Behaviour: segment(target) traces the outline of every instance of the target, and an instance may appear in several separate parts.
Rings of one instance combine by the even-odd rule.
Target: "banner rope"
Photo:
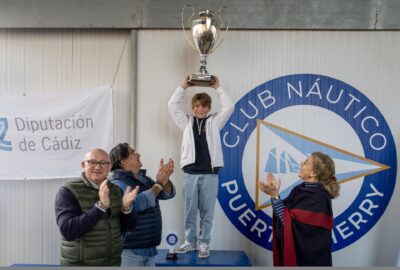
[[[122,58],[123,53],[124,53],[126,42],[129,36],[130,36],[130,32],[129,31],[125,38],[122,49],[119,59],[118,64],[116,68],[113,80],[111,86],[113,88],[116,78],[119,68]]]

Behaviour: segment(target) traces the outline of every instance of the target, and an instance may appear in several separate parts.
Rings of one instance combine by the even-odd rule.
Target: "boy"
[[[212,115],[208,115],[211,109],[211,97],[205,93],[198,93],[192,99],[192,108],[194,116],[188,115],[183,111],[183,102],[186,89],[192,86],[186,78],[182,85],[178,87],[172,96],[168,104],[170,112],[174,120],[183,133],[181,152],[181,160],[180,165],[184,172],[184,186],[183,191],[185,208],[184,213],[185,240],[181,246],[175,250],[178,253],[185,253],[191,251],[196,250],[196,243],[198,240],[199,258],[205,258],[209,257],[209,246],[211,238],[211,231],[218,188],[218,170],[223,167],[223,156],[220,135],[219,133],[232,113],[234,109],[233,103],[223,88],[219,86],[219,80],[215,76],[215,83],[210,87],[214,88],[218,96],[221,107],[221,111]],[[198,238],[196,232],[197,210],[200,214],[200,232]]]

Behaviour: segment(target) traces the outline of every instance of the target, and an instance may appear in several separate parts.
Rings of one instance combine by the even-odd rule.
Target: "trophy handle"
[[[195,13],[195,10],[193,6],[189,4],[185,4],[182,8],[181,23],[184,34],[185,37],[187,41],[191,46],[194,50],[196,50],[195,46],[190,38],[188,38],[184,24],[184,13],[186,8],[189,7],[192,9],[192,13],[188,20],[188,22],[191,21],[191,20]]]
[[[218,16],[221,24],[220,25],[220,29],[224,26],[223,19],[222,21],[221,15],[221,11],[226,10],[227,10],[228,14],[228,23],[226,29],[223,34],[222,38],[220,38],[218,42],[211,51],[210,53],[216,50],[221,44],[226,37],[230,24],[231,11],[229,7],[227,6],[221,6],[218,10]]]

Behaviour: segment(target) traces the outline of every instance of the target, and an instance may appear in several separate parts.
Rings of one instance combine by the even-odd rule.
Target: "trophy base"
[[[212,75],[195,74],[191,74],[189,77],[188,82],[193,85],[196,86],[210,86],[214,84],[215,82],[215,77]]]
[[[166,258],[166,260],[177,260],[177,254],[175,253],[167,253]]]

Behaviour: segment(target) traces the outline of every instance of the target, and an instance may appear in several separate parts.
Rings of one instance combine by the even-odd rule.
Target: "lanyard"
[[[196,116],[196,121],[198,129],[198,133],[200,137],[201,133],[201,129],[204,119],[201,119],[200,124],[198,119]]]

